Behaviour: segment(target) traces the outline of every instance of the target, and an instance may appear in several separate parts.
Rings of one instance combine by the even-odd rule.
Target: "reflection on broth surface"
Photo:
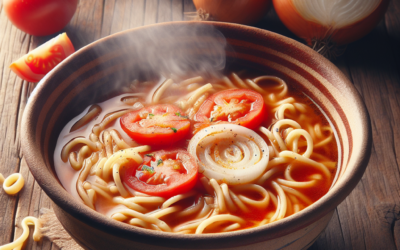
[[[255,227],[276,221],[301,211],[327,193],[337,172],[338,148],[332,127],[311,100],[286,84],[282,79],[274,76],[255,76],[246,72],[239,72],[216,79],[205,79],[200,76],[182,80],[172,79],[145,82],[133,81],[131,85],[132,93],[127,93],[89,107],[66,125],[59,136],[54,155],[56,173],[65,189],[84,204],[109,217],[139,227],[183,234],[225,232]]]

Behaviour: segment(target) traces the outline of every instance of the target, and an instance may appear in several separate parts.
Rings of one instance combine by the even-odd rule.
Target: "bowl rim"
[[[354,86],[340,70],[328,60],[307,46],[290,38],[270,31],[248,26],[230,23],[216,22],[175,21],[144,26],[119,32],[97,40],[81,48],[58,65],[39,82],[30,97],[24,111],[21,129],[21,141],[23,153],[30,170],[37,182],[54,203],[64,211],[88,225],[109,234],[126,239],[133,234],[141,237],[139,241],[143,243],[148,244],[178,247],[184,242],[192,244],[196,242],[194,248],[202,247],[201,243],[209,245],[214,244],[211,248],[246,245],[280,237],[296,231],[318,220],[341,203],[354,188],[361,178],[368,164],[372,143],[372,131],[368,112],[359,94]],[[312,59],[319,62],[326,69],[330,71],[346,84],[346,92],[351,95],[360,112],[361,119],[360,124],[363,130],[362,137],[362,145],[359,156],[355,161],[348,175],[339,183],[335,183],[335,189],[330,191],[319,200],[300,212],[279,221],[253,228],[226,233],[181,235],[150,230],[135,227],[115,221],[92,210],[83,204],[70,198],[67,192],[48,170],[42,171],[45,162],[40,153],[40,149],[36,148],[34,132],[30,127],[34,120],[33,113],[36,101],[44,95],[44,87],[50,83],[53,76],[62,71],[64,66],[84,52],[89,50],[104,42],[129,33],[144,29],[150,29],[155,26],[186,25],[192,23],[199,23],[213,26],[217,28],[227,28],[258,33],[264,38],[271,36],[285,43],[293,46],[309,55]]]

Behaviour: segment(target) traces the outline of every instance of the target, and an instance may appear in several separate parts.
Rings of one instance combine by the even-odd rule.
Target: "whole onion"
[[[309,45],[320,47],[329,44],[342,45],[350,43],[359,39],[368,33],[376,26],[383,16],[388,6],[389,0],[273,0],[274,7],[279,17],[286,27],[298,36],[306,40]]]

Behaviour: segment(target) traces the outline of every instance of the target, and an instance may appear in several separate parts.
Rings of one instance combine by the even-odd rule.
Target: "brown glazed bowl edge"
[[[197,235],[179,235],[137,228],[108,218],[80,203],[71,199],[71,197],[49,170],[43,170],[45,163],[41,157],[40,149],[35,146],[35,133],[32,124],[37,114],[34,110],[35,100],[43,95],[43,85],[56,73],[63,70],[63,66],[82,52],[91,48],[104,41],[128,32],[140,29],[144,29],[154,26],[150,25],[120,32],[96,41],[84,47],[54,68],[36,87],[30,97],[24,112],[21,129],[23,154],[33,175],[40,186],[56,205],[72,216],[92,227],[122,238],[128,238],[136,234],[135,240],[148,244],[170,247],[183,248],[222,248],[243,246],[283,236],[296,231],[320,219],[342,202],[358,183],[364,172],[369,160],[372,142],[372,135],[370,121],[366,107],[356,89],[340,70],[329,61],[308,47],[291,39],[272,32],[251,27],[236,24],[216,22],[206,22],[211,25],[233,29],[243,29],[265,36],[272,36],[305,52],[311,59],[320,62],[320,67],[327,71],[333,71],[346,85],[347,94],[353,98],[361,117],[360,126],[363,131],[361,155],[356,161],[350,173],[326,195],[312,205],[301,212],[279,221],[259,227],[228,233]],[[186,24],[191,22],[169,22],[155,25],[173,25]]]

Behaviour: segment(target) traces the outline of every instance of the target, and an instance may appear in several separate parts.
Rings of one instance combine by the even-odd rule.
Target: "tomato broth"
[[[64,127],[58,139],[54,154],[55,171],[62,185],[74,198],[106,216],[139,227],[176,233],[219,233],[255,227],[274,222],[301,211],[328,192],[337,173],[338,149],[334,129],[316,105],[307,97],[279,78],[242,72],[228,74],[219,78],[204,78],[200,76],[186,79],[165,79],[144,82],[135,80],[130,86],[132,91],[88,107]],[[178,156],[179,149],[185,153]]]

